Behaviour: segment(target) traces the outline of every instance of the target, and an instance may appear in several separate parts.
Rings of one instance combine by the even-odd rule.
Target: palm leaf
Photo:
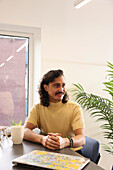
[[[94,94],[89,94],[85,92],[82,86],[78,83],[79,84],[73,84],[75,88],[74,88],[72,92],[74,93],[73,96],[75,96],[75,101],[77,101],[81,106],[85,110],[90,112],[90,116],[93,117],[97,117],[97,120],[95,121],[101,121],[105,123],[99,127],[104,130],[104,137],[108,139],[109,140],[113,139],[113,101],[110,100],[106,98],[102,98],[101,96],[98,96]],[[107,92],[113,97],[113,64],[107,62],[107,66],[112,70],[107,70],[107,72],[111,73],[106,76],[110,78],[109,80],[111,81],[106,82],[102,83],[105,85],[105,89],[102,89]],[[113,154],[113,142],[110,142],[109,145],[111,146],[103,145],[105,150],[106,151],[112,154]]]

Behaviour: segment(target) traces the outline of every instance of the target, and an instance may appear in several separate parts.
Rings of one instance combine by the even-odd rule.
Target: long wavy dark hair
[[[57,70],[51,70],[44,75],[40,84],[39,90],[38,90],[40,97],[40,103],[44,106],[48,107],[49,105],[49,97],[48,92],[46,92],[44,88],[44,84],[48,85],[49,83],[54,81],[54,80],[60,76],[64,76],[63,71],[59,69]],[[66,91],[63,97],[62,102],[62,103],[66,103],[68,100],[68,96]]]

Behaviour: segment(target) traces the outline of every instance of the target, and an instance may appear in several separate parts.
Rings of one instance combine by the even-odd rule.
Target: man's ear
[[[48,92],[48,87],[45,83],[43,86],[46,92]]]

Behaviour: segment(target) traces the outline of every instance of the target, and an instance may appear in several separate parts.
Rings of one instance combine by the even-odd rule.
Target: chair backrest
[[[99,142],[95,139],[91,138],[87,136],[86,137],[86,143],[83,147],[81,151],[83,156],[87,157],[88,158],[92,161],[97,164],[100,158],[99,148],[100,146]]]

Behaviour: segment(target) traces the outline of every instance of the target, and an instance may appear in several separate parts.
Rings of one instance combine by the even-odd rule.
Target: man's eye
[[[62,87],[65,87],[65,84],[63,84]]]
[[[55,84],[55,87],[59,87],[59,84]]]
[[[58,87],[62,86],[63,89],[65,86],[65,84],[59,85],[61,84],[54,84],[54,87],[58,88]]]

